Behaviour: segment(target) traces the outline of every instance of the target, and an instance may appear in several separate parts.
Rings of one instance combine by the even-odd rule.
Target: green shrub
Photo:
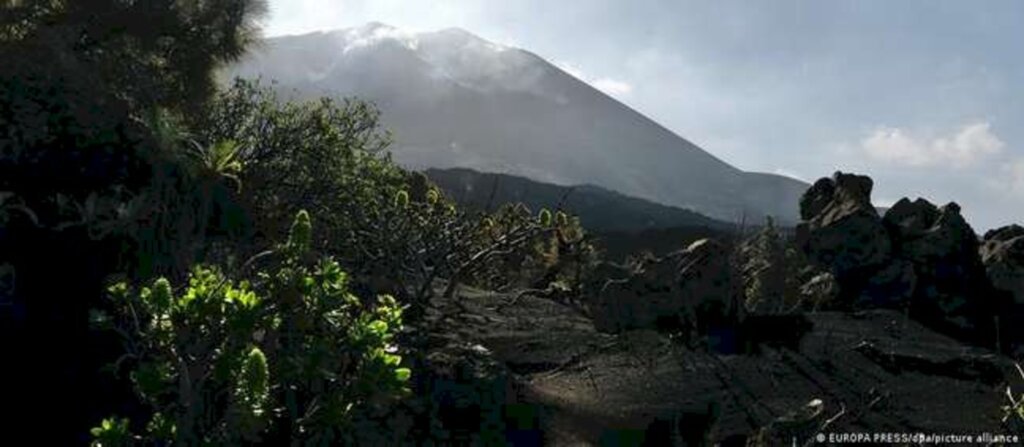
[[[298,212],[287,243],[277,247],[275,265],[256,272],[254,281],[236,281],[215,267],[201,266],[194,268],[185,287],[178,291],[163,277],[136,291],[123,282],[110,287],[113,316],[94,311],[94,321],[122,334],[126,353],[117,363],[127,370],[139,398],[153,411],[145,431],[130,437],[137,441],[171,440],[188,445],[250,443],[271,438],[321,445],[339,442],[355,442],[357,424],[373,418],[374,414],[408,392],[409,369],[401,367],[394,336],[402,329],[402,309],[390,296],[382,296],[372,305],[367,305],[348,291],[348,276],[334,260],[316,256],[311,248],[311,223],[308,213]],[[107,421],[92,431],[97,444],[125,444],[127,423]]]
[[[328,99],[306,102],[281,102],[272,91],[254,82],[238,80],[234,86],[218,95],[192,124],[201,141],[236,141],[239,149],[237,161],[245,167],[239,178],[245,189],[239,203],[254,220],[253,246],[281,237],[297,210],[304,209],[317,216],[321,230],[311,243],[318,249],[333,253],[362,290],[395,295],[404,302],[416,303],[412,290],[420,290],[435,277],[443,274],[427,259],[440,260],[450,238],[438,232],[451,230],[459,216],[455,213],[444,213],[450,203],[433,190],[425,200],[409,189],[415,177],[396,165],[382,151],[389,143],[389,135],[380,129],[378,112],[367,103],[356,101],[337,102]]]
[[[541,210],[535,218],[523,204],[506,204],[492,214],[480,217],[479,230],[473,236],[473,243],[469,251],[480,260],[468,270],[467,281],[477,286],[499,290],[525,287],[543,289],[553,286],[579,294],[585,278],[596,262],[597,252],[589,236],[581,225],[578,218],[570,217],[561,211],[554,213],[546,209]]]
[[[803,304],[799,295],[800,279],[799,270],[806,261],[802,260],[799,251],[793,245],[779,230],[771,218],[768,218],[763,228],[752,236],[741,243],[734,258],[734,264],[743,278],[743,293],[746,310],[751,312],[773,314],[793,312],[800,309]]]
[[[491,216],[471,213],[459,208],[420,173],[411,173],[398,167],[382,150],[389,144],[389,136],[379,128],[379,113],[366,103],[353,100],[338,102],[326,99],[302,103],[278,101],[274,93],[255,82],[240,80],[212,101],[206,113],[193,124],[201,141],[235,141],[240,149],[237,160],[245,168],[238,177],[246,189],[241,199],[248,215],[255,217],[256,241],[277,238],[298,209],[307,209],[318,217],[322,230],[312,243],[315,248],[334,254],[362,291],[391,294],[410,307],[408,317],[414,321],[435,291],[437,280],[448,280],[450,294],[462,281],[480,285],[549,283],[567,277],[588,247],[578,222],[547,210],[531,217],[524,207],[507,207]],[[527,271],[515,267],[525,262]]]

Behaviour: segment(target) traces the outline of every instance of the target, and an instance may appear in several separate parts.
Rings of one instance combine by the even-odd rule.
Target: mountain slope
[[[527,51],[493,44],[458,28],[426,33],[409,33],[374,22],[358,28],[272,39],[226,74],[276,80],[280,89],[301,97],[354,95],[375,102],[383,113],[385,125],[394,131],[396,143],[391,150],[398,162],[413,168],[465,167],[487,172],[501,172],[558,184],[591,184],[665,204],[690,209],[718,219],[736,221],[745,216],[776,215],[784,221],[795,221],[798,195],[807,185],[791,179],[767,174],[751,175],[733,167],[626,106]]]
[[[424,172],[429,178],[459,203],[473,208],[482,209],[491,205],[495,207],[505,203],[523,203],[535,211],[541,208],[553,209],[559,206],[577,216],[588,230],[597,232],[618,231],[632,232],[679,227],[703,227],[720,230],[731,229],[731,225],[693,212],[623,195],[597,186],[587,185],[569,187],[543,183],[520,177],[503,174],[483,173],[463,168],[447,169],[429,169]]]

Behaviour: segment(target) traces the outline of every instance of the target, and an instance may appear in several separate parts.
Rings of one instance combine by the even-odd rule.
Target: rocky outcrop
[[[960,264],[977,264],[968,266],[972,268],[981,264],[977,262],[978,242],[976,234],[960,213],[960,207],[954,202],[939,208],[922,198],[912,202],[904,197],[885,213],[884,224],[891,231],[896,247],[896,256],[913,262],[918,265],[931,265],[943,262],[955,261]]]
[[[915,302],[919,315],[935,320],[962,334],[977,333],[988,322],[994,303],[988,293],[991,289],[979,253],[979,245],[977,235],[960,213],[960,207],[953,202],[938,208],[923,198],[913,201],[902,199],[889,209],[884,218],[884,223],[890,232],[894,243],[894,262],[907,263],[912,265],[917,284],[913,287]]]
[[[701,328],[733,319],[740,311],[734,298],[728,248],[712,239],[701,239],[690,245],[687,249],[673,253],[661,258],[652,258],[641,264],[627,278],[607,280],[590,312],[597,328],[603,331],[614,332],[630,328],[652,328],[661,326],[682,324]]]
[[[903,259],[895,258],[886,263],[885,266],[875,271],[864,280],[863,286],[854,302],[860,307],[883,308],[901,308],[910,302],[913,297],[919,283],[918,274],[913,263]]]
[[[1024,306],[1024,228],[1016,224],[990,231],[985,234],[983,244],[980,250],[982,260],[989,278],[996,289],[1011,294],[1014,306]]]
[[[839,308],[909,308],[918,319],[947,329],[951,332],[971,337],[990,337],[985,331],[994,308],[988,293],[991,289],[979,253],[977,235],[961,215],[959,206],[953,202],[939,208],[924,199],[902,199],[886,211],[884,218],[879,216],[870,199],[872,180],[867,177],[838,172],[831,178],[821,179],[812,186],[801,200],[801,214],[805,221],[796,228],[797,243],[814,266],[828,273],[838,289],[835,302]],[[820,276],[802,288],[807,298],[829,295],[829,277]],[[993,242],[991,251],[997,251],[1006,242]],[[1009,229],[1002,237],[1019,234]]]
[[[891,256],[892,246],[886,230],[870,200],[873,183],[869,177],[837,172],[831,179],[824,178],[815,183],[801,199],[801,216],[806,220],[796,227],[796,241],[812,263],[826,268],[840,280],[883,266]]]

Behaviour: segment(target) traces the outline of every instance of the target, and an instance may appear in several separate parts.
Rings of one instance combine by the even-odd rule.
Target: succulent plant
[[[310,249],[312,240],[312,226],[310,216],[306,210],[300,210],[296,215],[290,230],[288,245],[299,253],[305,253]]]
[[[541,225],[547,227],[551,226],[552,222],[552,215],[551,211],[545,208],[541,210],[538,216],[538,220]]]
[[[407,208],[410,200],[409,194],[406,190],[401,190],[396,193],[394,200],[394,205],[398,208]]]

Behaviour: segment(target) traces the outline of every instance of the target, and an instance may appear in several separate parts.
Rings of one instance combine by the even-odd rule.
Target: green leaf
[[[386,322],[379,320],[375,320],[368,325],[371,332],[377,335],[382,335],[386,334],[388,329],[388,325]]]
[[[129,420],[124,418],[119,419],[113,418],[105,418],[98,427],[91,428],[89,432],[93,437],[92,446],[101,447],[123,446],[128,444],[131,436],[129,429]]]
[[[107,291],[111,296],[112,299],[117,300],[123,300],[127,297],[128,293],[128,285],[124,282],[120,282],[115,284],[108,287]]]
[[[408,368],[396,368],[395,371],[395,379],[400,382],[407,382],[411,377],[411,370]]]
[[[176,427],[172,419],[165,417],[162,413],[158,412],[153,414],[151,421],[147,425],[147,433],[156,438],[162,440],[173,440],[176,433]]]

